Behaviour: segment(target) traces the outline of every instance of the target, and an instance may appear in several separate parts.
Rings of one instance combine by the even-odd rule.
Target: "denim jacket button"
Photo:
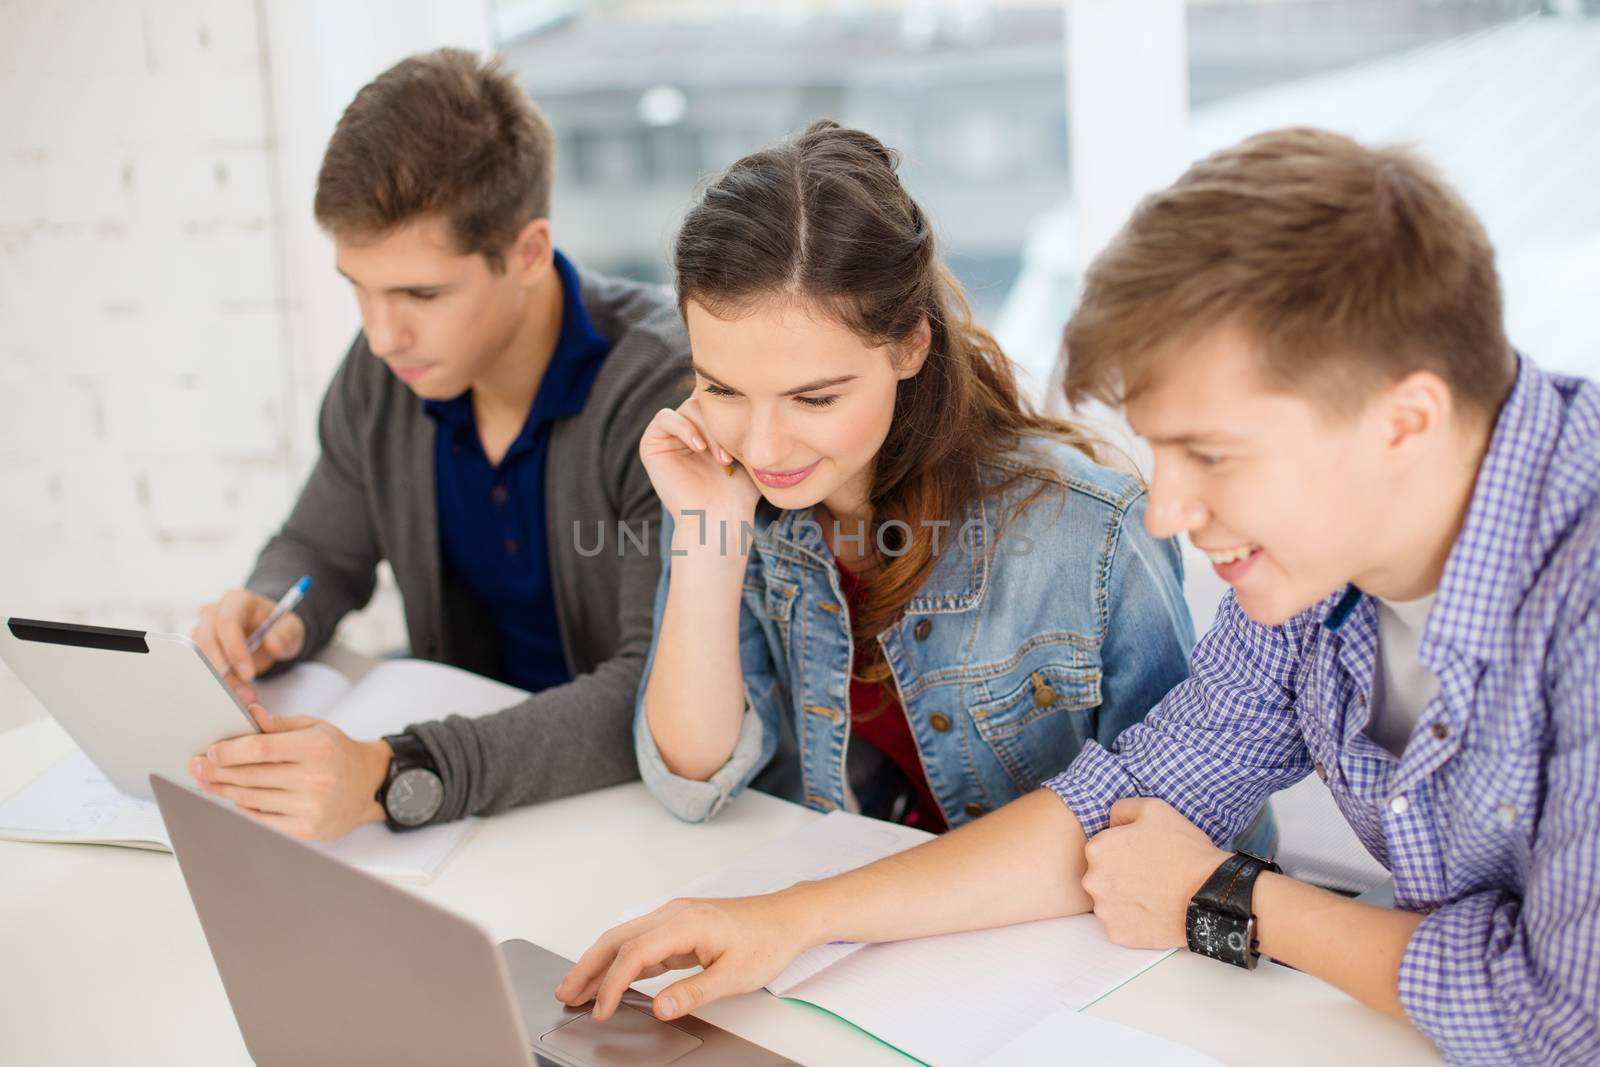
[[[975,802],[969,802],[964,805],[964,810],[967,815],[973,818],[979,817],[985,814],[987,809],[983,804]]]
[[[929,619],[924,618],[918,621],[915,625],[913,632],[915,639],[919,641],[925,641],[929,636],[933,625]]]
[[[929,721],[933,729],[939,732],[948,732],[951,728],[952,723],[950,717],[943,713],[937,712],[931,715]]]
[[[1056,698],[1056,692],[1048,685],[1040,685],[1034,691],[1033,698],[1035,705],[1039,707],[1046,707],[1055,702]]]

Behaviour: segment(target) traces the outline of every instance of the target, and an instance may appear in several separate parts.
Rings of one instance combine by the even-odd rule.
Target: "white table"
[[[249,1060],[172,855],[111,847],[0,842],[0,1064],[245,1064]],[[523,937],[573,959],[626,907],[673,891],[699,875],[818,818],[814,812],[762,794],[748,792],[706,826],[675,821],[636,783],[492,817],[421,894],[480,922],[498,939]],[[1088,1009],[1091,1013],[1181,1041],[1229,1063],[1303,1067],[1369,1062],[1393,1065],[1440,1063],[1431,1044],[1407,1027],[1371,1011],[1316,979],[1272,964],[1246,973],[1179,952]],[[806,1064],[905,1067],[912,1062],[825,1013],[758,992],[710,1005],[702,1016]],[[8,795],[70,750],[71,742],[52,720],[42,719],[0,734],[0,796]]]

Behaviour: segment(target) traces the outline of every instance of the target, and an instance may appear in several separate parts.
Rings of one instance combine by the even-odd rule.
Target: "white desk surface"
[[[173,856],[124,848],[0,842],[0,1064],[243,1064],[249,1061]],[[481,922],[496,939],[525,938],[573,959],[628,906],[673,891],[690,880],[818,817],[815,812],[749,791],[705,827],[678,823],[636,783],[492,817],[421,894]],[[1228,1064],[1307,1067],[1367,1062],[1392,1066],[1441,1063],[1431,1044],[1408,1027],[1381,1016],[1315,979],[1272,964],[1247,973],[1179,952],[1090,1008],[1089,1012],[1189,1044]],[[758,992],[708,1006],[703,1017],[805,1064],[904,1067],[913,1062],[820,1011]],[[71,749],[68,737],[47,717],[0,734],[0,797],[11,794]]]

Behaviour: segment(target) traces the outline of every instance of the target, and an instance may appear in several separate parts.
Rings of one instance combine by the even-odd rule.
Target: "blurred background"
[[[933,217],[949,263],[1045,404],[1058,343],[1083,267],[1143,194],[1172,180],[1192,159],[1257,131],[1290,124],[1319,124],[1374,142],[1412,142],[1436,162],[1482,215],[1499,250],[1512,340],[1547,366],[1600,377],[1600,0],[488,0],[0,0],[0,509],[0,612],[187,633],[196,607],[242,579],[315,458],[314,420],[321,392],[359,323],[309,209],[322,148],[355,89],[404,55],[446,44],[502,53],[560,136],[554,230],[563,249],[592,268],[663,282],[673,229],[700,181],[741,155],[827,116],[866,128],[903,153],[905,181]],[[387,651],[404,640],[396,598],[387,584],[369,609],[348,621],[340,637],[360,650]],[[1191,603],[1203,628],[1220,592],[1206,567],[1191,568]]]

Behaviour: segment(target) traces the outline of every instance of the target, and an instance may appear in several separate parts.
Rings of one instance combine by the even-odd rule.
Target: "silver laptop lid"
[[[338,862],[214,800],[152,774],[150,780],[190,894],[248,1050],[261,1067],[320,1064],[373,1065],[465,1063],[525,1067],[533,1062],[499,949],[482,928],[407,891]]]

